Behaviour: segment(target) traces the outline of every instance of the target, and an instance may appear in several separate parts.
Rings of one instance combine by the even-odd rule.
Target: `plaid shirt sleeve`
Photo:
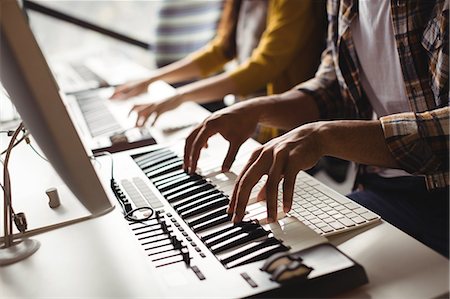
[[[336,6],[337,1],[327,1],[328,25],[327,48],[322,52],[321,63],[318,70],[313,78],[298,85],[294,88],[312,96],[316,103],[322,120],[339,119],[362,118],[358,112],[354,102],[350,100],[350,96],[347,89],[341,88],[336,71],[335,58],[332,52],[336,50],[333,41],[333,34],[338,16],[338,10]]]
[[[321,119],[329,119],[337,113],[335,112],[342,109],[338,109],[339,103],[343,102],[339,100],[341,97],[338,80],[336,76],[331,47],[329,47],[322,53],[321,64],[315,75],[315,77],[296,86],[297,89],[311,95],[314,99],[319,109]]]
[[[380,118],[388,148],[403,169],[414,174],[425,174],[429,187],[436,188],[442,187],[448,184],[449,152],[449,124],[450,110],[448,106],[443,108],[433,110],[420,113],[403,113],[391,115]]]

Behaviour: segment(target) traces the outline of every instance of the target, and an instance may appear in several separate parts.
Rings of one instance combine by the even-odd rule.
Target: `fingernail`
[[[284,212],[287,213],[292,209],[289,207],[283,207]]]

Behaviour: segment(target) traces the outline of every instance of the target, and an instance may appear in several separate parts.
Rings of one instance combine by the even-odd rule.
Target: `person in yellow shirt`
[[[253,0],[226,0],[216,37],[205,47],[181,60],[159,69],[149,78],[136,82],[131,82],[118,87],[111,98],[120,100],[129,98],[145,92],[149,84],[157,80],[162,80],[171,83],[204,78],[178,88],[175,95],[152,104],[136,105],[132,110],[138,113],[136,126],[143,126],[149,117],[153,116],[152,125],[159,115],[175,108],[185,101],[193,101],[201,104],[210,102],[229,94],[235,94],[242,97],[253,95],[265,87],[267,94],[281,93],[288,90],[297,84],[313,77],[320,61],[320,54],[324,46],[326,21],[324,2],[315,0],[271,0],[267,1]],[[225,64],[235,58],[239,65],[233,70],[207,77],[218,72]]]

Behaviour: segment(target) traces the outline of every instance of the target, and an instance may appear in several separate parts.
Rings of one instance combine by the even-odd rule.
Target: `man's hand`
[[[213,135],[217,133],[221,134],[230,144],[228,151],[222,166],[222,171],[226,172],[229,170],[241,145],[252,135],[256,128],[258,121],[258,114],[256,110],[252,108],[253,106],[246,103],[240,103],[221,110],[211,115],[198,126],[193,131],[186,139],[184,154],[184,169],[190,173],[195,173],[201,149],[207,145],[207,140]]]
[[[266,193],[261,198],[265,198],[267,206],[268,222],[272,222],[277,220],[277,209],[278,187],[279,183],[283,178],[283,206],[284,212],[288,212],[291,208],[294,189],[297,173],[301,170],[308,169],[315,165],[322,155],[322,146],[319,133],[321,126],[321,122],[304,125],[268,142],[255,151],[246,165],[238,177],[228,209],[228,213],[234,213],[233,222],[237,223],[243,219],[250,194],[253,188],[258,182],[262,176],[267,175],[267,180],[264,188]]]

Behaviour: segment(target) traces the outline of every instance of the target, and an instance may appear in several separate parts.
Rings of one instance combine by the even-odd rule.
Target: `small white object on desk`
[[[59,207],[61,203],[60,200],[57,189],[55,188],[50,188],[46,190],[46,193],[49,198],[49,207],[53,209]]]

